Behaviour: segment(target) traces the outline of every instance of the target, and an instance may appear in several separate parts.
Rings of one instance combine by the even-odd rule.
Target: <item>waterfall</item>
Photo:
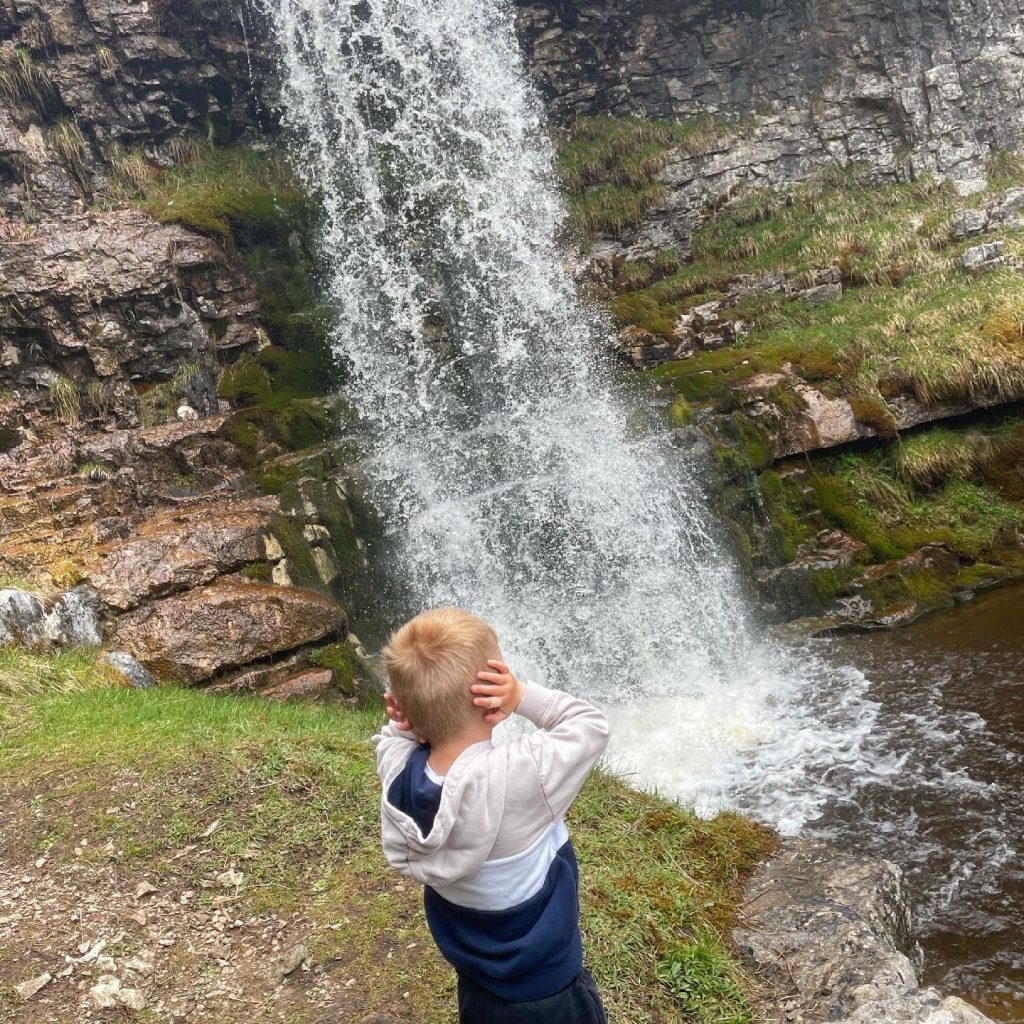
[[[335,316],[334,349],[349,372],[348,396],[363,426],[368,493],[388,531],[397,589],[393,617],[433,605],[458,604],[493,622],[518,673],[586,695],[610,711],[617,756],[647,781],[707,812],[736,805],[788,831],[798,830],[831,794],[837,767],[856,773],[872,713],[861,676],[828,674],[812,656],[778,651],[760,641],[750,626],[735,568],[715,538],[700,456],[682,445],[647,399],[620,379],[610,360],[610,324],[577,293],[559,237],[564,212],[542,109],[524,70],[509,0],[264,0],[281,53],[282,113],[297,170],[323,207],[322,255]]]

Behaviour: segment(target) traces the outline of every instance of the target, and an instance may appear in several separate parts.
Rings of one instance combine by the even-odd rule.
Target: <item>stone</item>
[[[792,297],[801,299],[811,306],[816,306],[829,301],[837,301],[842,298],[843,292],[842,284],[836,282],[821,284],[795,292]]]
[[[977,273],[1003,266],[1005,262],[1004,254],[1005,250],[1005,241],[999,240],[968,248],[960,257],[960,265],[966,270]]]
[[[125,652],[116,651],[103,654],[103,660],[123,678],[125,682],[130,688],[138,690],[154,688],[157,684],[156,679],[138,660]]]
[[[137,1012],[145,1009],[147,1005],[147,1001],[145,996],[139,989],[128,987],[122,987],[117,996],[119,1004],[126,1009],[132,1011]]]
[[[100,591],[105,604],[119,610],[130,610],[146,598],[208,583],[218,576],[265,557],[264,533],[277,506],[276,499],[267,497],[235,502],[214,502],[206,505],[198,516],[191,511],[160,513],[142,522],[127,538],[111,541],[98,549],[88,570],[90,582]]]
[[[306,943],[300,942],[288,949],[274,965],[273,974],[278,979],[282,979],[300,968],[309,955],[309,949]]]
[[[987,229],[989,221],[988,211],[981,209],[957,209],[951,219],[950,234],[956,239],[962,239],[982,233]]]
[[[96,984],[89,989],[89,999],[93,1008],[98,1010],[113,1009],[119,1005],[119,996],[121,989],[121,984],[118,978],[112,975],[101,975]]]
[[[32,648],[38,648],[99,645],[102,641],[100,629],[98,596],[90,588],[82,586],[56,596],[44,602],[33,595],[11,588],[0,590],[0,643],[15,643]]]
[[[332,684],[333,674],[330,669],[310,669],[294,675],[261,691],[259,695],[267,699],[281,701],[302,698],[321,696],[329,691]]]
[[[17,643],[21,644],[30,643],[37,634],[43,615],[42,602],[32,594],[12,588],[0,589],[0,644]]]
[[[47,972],[40,975],[24,981],[14,986],[16,996],[23,1002],[27,1002],[53,980],[53,976]]]
[[[958,1001],[944,1000],[934,989],[919,989],[917,975],[922,956],[913,935],[912,918],[903,872],[891,862],[841,852],[815,840],[786,839],[780,854],[759,868],[748,883],[749,898],[744,904],[744,925],[733,930],[733,938],[743,957],[767,983],[775,980],[787,991],[795,990],[792,1013],[810,1020],[841,1020],[849,1024],[986,1024],[988,1018]]]
[[[117,621],[114,632],[115,643],[135,655],[157,677],[189,683],[205,682],[226,671],[307,645],[345,630],[345,612],[328,598],[314,592],[291,587],[223,580],[207,586],[156,601],[128,612]]]

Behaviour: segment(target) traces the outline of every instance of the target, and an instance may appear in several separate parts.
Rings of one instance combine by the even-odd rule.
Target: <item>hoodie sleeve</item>
[[[399,730],[395,722],[389,721],[371,738],[375,747],[378,773],[383,781],[393,776],[405,763],[418,745],[417,736],[410,730]]]
[[[517,712],[537,726],[539,730],[523,740],[537,767],[542,789],[554,819],[558,819],[565,814],[590,772],[605,750],[608,741],[609,729],[605,715],[587,702],[563,691],[553,690],[528,682]]]

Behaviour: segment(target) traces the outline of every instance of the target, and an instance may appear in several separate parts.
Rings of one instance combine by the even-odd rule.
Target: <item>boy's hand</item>
[[[386,692],[384,696],[385,705],[389,719],[394,722],[400,731],[413,731],[413,726],[408,720],[404,712],[394,699],[390,692]],[[417,734],[416,737],[419,743],[426,743],[425,739]]]
[[[524,684],[516,679],[507,665],[497,660],[488,660],[489,671],[482,671],[477,673],[478,682],[471,687],[471,692],[476,695],[473,700],[474,705],[485,709],[483,715],[484,721],[489,724],[497,724],[512,715],[518,707],[523,696]]]

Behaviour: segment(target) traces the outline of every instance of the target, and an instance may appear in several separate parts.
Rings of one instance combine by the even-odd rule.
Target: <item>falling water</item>
[[[715,519],[700,483],[706,472],[699,455],[680,447],[649,403],[617,382],[609,361],[609,324],[576,293],[559,238],[564,212],[541,108],[524,71],[507,0],[266,0],[282,55],[282,117],[293,138],[295,167],[324,207],[322,251],[335,312],[334,349],[350,372],[349,397],[366,429],[365,466],[372,500],[385,524],[404,598],[395,598],[391,613],[454,602],[494,622],[509,660],[525,675],[588,695],[609,709],[619,757],[652,783],[706,811],[738,805],[791,832],[818,813],[841,772],[863,772],[861,747],[874,715],[861,676],[761,644],[749,625],[735,569],[708,527]]]

